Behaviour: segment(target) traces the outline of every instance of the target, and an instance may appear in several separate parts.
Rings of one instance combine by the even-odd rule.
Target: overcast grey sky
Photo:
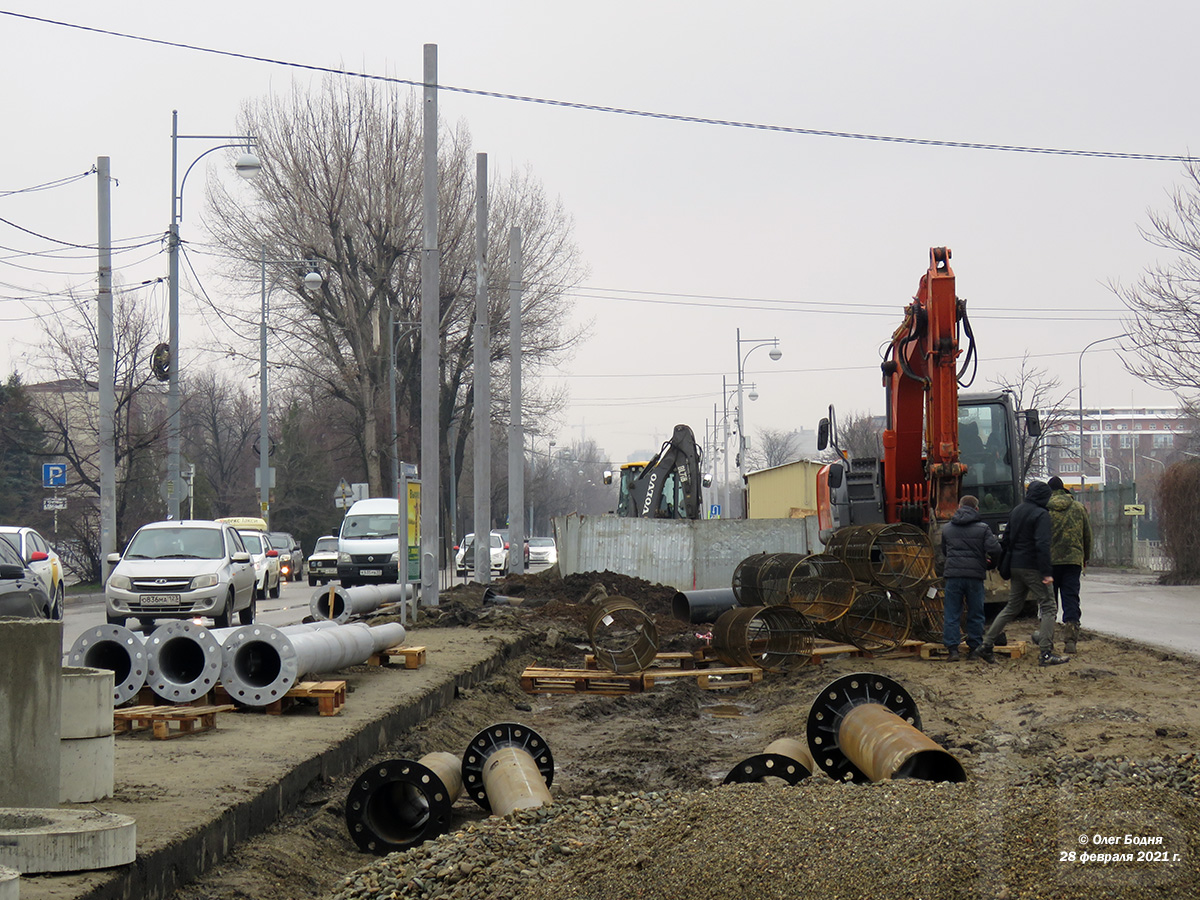
[[[1090,341],[1121,332],[1122,304],[1105,286],[1113,278],[1128,282],[1163,255],[1138,235],[1148,208],[1164,209],[1183,169],[1179,163],[979,150],[787,133],[612,114],[443,92],[441,116],[466,123],[498,174],[527,166],[569,209],[590,275],[578,292],[575,317],[593,322],[591,339],[558,373],[572,399],[555,431],[560,445],[591,437],[615,460],[658,445],[682,421],[700,433],[722,404],[721,378],[736,382],[736,328],[748,339],[778,337],[785,356],[774,364],[763,349],[751,353],[745,369],[762,397],[746,407],[746,429],[813,427],[826,408],[883,412],[877,351],[898,323],[936,244],[951,247],[960,296],[967,298],[982,361],[976,387],[1017,369],[1023,354],[1061,379],[1075,404],[1080,350]],[[976,3],[880,0],[852,3],[572,2],[210,2],[201,4],[0,1],[1,10],[263,57],[420,81],[423,43],[439,44],[440,81],[446,85],[684,116],[938,141],[1176,155],[1192,150],[1195,125],[1193,42],[1200,29],[1200,4],[1183,0]],[[1,16],[4,132],[0,216],[40,235],[84,245],[96,243],[95,178],[36,193],[4,194],[86,171],[100,154],[112,158],[115,239],[143,236],[152,244],[116,257],[125,285],[166,275],[166,255],[154,240],[169,224],[171,109],[179,109],[181,133],[229,134],[242,101],[319,83],[320,75]],[[0,223],[0,316],[10,340],[0,343],[0,369],[26,371],[51,302],[14,300],[35,292],[94,291],[95,259],[85,251],[70,259],[16,255],[58,246]],[[1174,405],[1174,398],[1126,375],[1110,343],[1089,351],[1083,359],[1084,403]],[[230,176],[202,162],[187,184],[183,237],[203,244],[204,178]],[[236,340],[192,317],[184,334],[184,358],[200,344]],[[166,340],[165,286],[140,294],[161,316]],[[181,166],[204,148],[181,145]],[[205,287],[218,284],[196,258]]]

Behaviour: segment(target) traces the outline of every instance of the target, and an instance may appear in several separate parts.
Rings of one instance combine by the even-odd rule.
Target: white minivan
[[[394,498],[374,498],[356,501],[345,516],[339,533],[337,573],[343,587],[372,583],[398,583],[399,539],[399,500]]]

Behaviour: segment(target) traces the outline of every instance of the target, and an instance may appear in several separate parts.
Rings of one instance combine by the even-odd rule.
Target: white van
[[[399,571],[399,500],[394,498],[375,498],[356,501],[346,514],[339,532],[337,574],[343,587],[372,583],[397,583]]]

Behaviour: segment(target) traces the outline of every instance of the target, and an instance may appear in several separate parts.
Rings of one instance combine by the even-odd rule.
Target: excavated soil
[[[536,730],[553,750],[555,801],[654,792],[674,813],[606,843],[598,856],[568,858],[544,878],[529,876],[528,888],[469,883],[460,872],[442,887],[401,880],[392,897],[500,897],[517,900],[554,896],[761,897],[816,895],[833,897],[1084,896],[1198,896],[1200,880],[1200,766],[1193,752],[1200,729],[1200,681],[1195,660],[1085,633],[1076,657],[1067,665],[1040,669],[1033,653],[990,666],[980,662],[949,663],[906,655],[830,658],[740,689],[702,690],[694,680],[678,680],[629,697],[524,694],[519,675],[526,665],[581,667],[588,646],[587,617],[596,599],[627,595],[654,616],[665,650],[700,647],[707,629],[671,619],[672,589],[609,573],[558,578],[554,571],[493,584],[505,602],[485,602],[478,584],[447,592],[437,612],[423,613],[419,628],[463,624],[524,629],[538,636],[534,650],[409,733],[374,762],[442,750],[460,755],[471,738],[487,725],[516,721]],[[866,671],[885,675],[903,684],[918,706],[923,731],[962,762],[968,782],[954,787],[917,782],[857,786],[836,783],[820,772],[798,786],[718,787],[731,768],[779,737],[803,738],[812,701],[825,685],[844,674]],[[310,790],[299,811],[267,834],[239,846],[216,871],[176,895],[177,900],[316,900],[346,889],[349,874],[364,867],[374,880],[381,865],[416,866],[424,849],[385,861],[360,852],[347,833],[343,809],[351,779],[342,778]],[[1113,869],[1066,858],[1122,809],[1121,832],[1165,839],[1175,860]],[[486,829],[485,813],[465,796],[454,807],[454,831]],[[930,857],[963,875],[932,877]],[[780,827],[797,838],[780,858]],[[1009,633],[1025,638],[1037,623],[1021,621]],[[673,859],[669,873],[654,864],[659,855]],[[1003,845],[989,843],[989,829],[1003,834]],[[767,880],[762,873],[778,870],[789,875]],[[682,865],[679,886],[667,877]]]

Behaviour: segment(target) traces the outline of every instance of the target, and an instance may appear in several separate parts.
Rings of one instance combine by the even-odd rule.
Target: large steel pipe
[[[233,698],[249,705],[265,706],[284,696],[304,674],[329,671],[364,662],[373,654],[403,642],[406,633],[403,624],[388,623],[372,627],[361,622],[291,634],[272,626],[259,624],[240,626],[224,639],[221,683]]]
[[[796,739],[781,738],[770,743],[763,752],[747,758],[733,767],[725,778],[723,783],[762,783],[771,778],[779,778],[791,786],[810,776],[815,769],[815,762],[804,743]]]
[[[860,782],[904,778],[933,781],[963,782],[966,776],[961,764],[947,751],[920,731],[921,720],[914,701],[898,682],[881,675],[870,673],[854,673],[835,680],[818,695],[810,710],[807,727],[809,747],[817,764],[835,780]]]
[[[373,612],[382,606],[413,598],[413,584],[402,584],[365,585],[346,588],[332,584],[318,590],[312,595],[309,606],[311,616],[318,620],[331,620],[341,624]]]
[[[736,607],[722,614],[713,628],[712,648],[717,655],[726,665],[745,667],[753,666],[767,670],[783,670],[796,663],[807,664],[811,658],[813,646],[813,628],[804,615],[790,606],[761,606],[757,607]]]
[[[737,606],[738,602],[732,588],[717,588],[682,592],[677,592],[672,599],[672,614],[675,619],[691,624],[698,624],[716,622],[722,613]]]
[[[485,728],[473,738],[462,758],[462,775],[465,788],[478,805],[496,815],[504,816],[516,810],[541,807],[553,803],[550,791],[554,773],[553,757],[548,746],[536,732],[521,724],[501,723]]]
[[[393,759],[373,766],[359,775],[348,794],[345,813],[350,835],[361,850],[381,856],[417,845],[449,831],[451,809],[462,790],[462,774],[460,758],[448,752],[432,752],[419,760]]]
[[[596,606],[589,617],[587,629],[597,663],[609,670],[619,674],[626,674],[642,671],[652,663],[658,652],[658,633],[652,617],[627,597],[614,596]]]
[[[146,682],[147,672],[146,650],[143,637],[121,625],[107,624],[89,629],[78,636],[68,655],[68,664],[75,667],[107,669],[114,673],[113,702],[119,706],[134,697]]]

